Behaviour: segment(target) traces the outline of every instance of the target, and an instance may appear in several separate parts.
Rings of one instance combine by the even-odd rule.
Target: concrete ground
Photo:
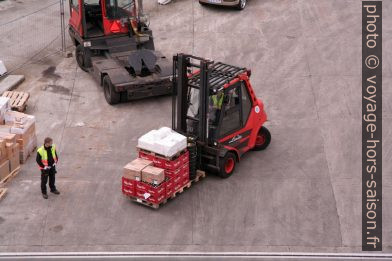
[[[53,136],[59,148],[60,163],[58,167],[57,184],[61,196],[50,195],[48,200],[43,200],[39,188],[40,176],[33,156],[23,167],[19,175],[8,185],[8,196],[0,202],[0,251],[226,251],[361,252],[361,0],[250,0],[247,9],[241,12],[225,9],[202,7],[194,0],[176,0],[168,6],[158,6],[155,1],[146,1],[146,8],[150,13],[157,48],[169,56],[177,52],[188,52],[252,69],[252,82],[257,95],[264,101],[269,118],[268,126],[272,134],[272,143],[266,151],[248,153],[230,179],[224,180],[210,176],[157,211],[132,203],[121,194],[120,181],[123,166],[136,157],[135,147],[138,137],[152,129],[171,125],[171,98],[163,97],[111,106],[106,103],[101,89],[90,76],[78,68],[73,58],[64,59],[57,55],[38,57],[17,72],[26,74],[26,81],[19,89],[31,92],[27,113],[37,116],[37,134],[40,141],[47,135]],[[383,251],[392,252],[391,170],[392,108],[388,102],[392,95],[387,86],[392,83],[392,16],[392,1],[383,1],[384,54],[383,161]]]

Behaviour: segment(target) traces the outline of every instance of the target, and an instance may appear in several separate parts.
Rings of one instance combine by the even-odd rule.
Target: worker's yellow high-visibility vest
[[[42,162],[44,166],[48,166],[48,157],[47,150],[43,147],[45,146],[42,146],[36,151],[40,154],[41,158],[41,162]],[[55,145],[53,143],[51,150],[52,156],[54,160],[55,164],[57,161]],[[44,169],[40,166],[39,167],[40,169]]]
[[[213,106],[216,108],[221,109],[223,102],[223,97],[224,97],[223,93],[219,93],[221,94],[213,95],[212,98],[213,102]],[[219,95],[219,99],[218,97]]]

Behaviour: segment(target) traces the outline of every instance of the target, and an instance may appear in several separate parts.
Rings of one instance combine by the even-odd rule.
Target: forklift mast
[[[209,75],[213,61],[190,55],[182,54],[177,54],[173,59],[173,86],[174,92],[172,104],[172,129],[194,139],[201,143],[206,145],[208,142],[208,121],[207,117],[209,100]],[[197,116],[193,117],[187,114],[190,103],[190,96],[192,91],[198,92],[199,100],[198,102],[199,106]],[[189,132],[188,125],[189,121],[195,123],[192,125],[197,126],[197,134]],[[197,80],[193,80],[197,77]]]

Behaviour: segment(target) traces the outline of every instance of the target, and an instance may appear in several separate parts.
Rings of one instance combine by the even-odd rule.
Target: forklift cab
[[[70,0],[70,18],[69,23],[80,36],[85,39],[104,36],[107,36],[115,34],[125,34],[131,31],[135,31],[141,22],[148,23],[148,17],[143,12],[142,0]]]
[[[217,91],[216,93],[212,92],[209,93],[208,102],[207,123],[207,141],[210,146],[216,145],[219,141],[224,138],[245,126],[252,106],[252,102],[248,92],[247,81],[239,81],[232,85]],[[188,118],[187,121],[187,132],[195,136],[199,136],[198,130],[199,108],[199,89],[191,89],[188,103],[189,105],[187,113]]]

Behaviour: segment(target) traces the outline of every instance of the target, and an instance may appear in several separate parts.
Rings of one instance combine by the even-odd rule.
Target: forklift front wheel
[[[267,148],[271,141],[271,135],[269,131],[266,127],[262,126],[260,129],[256,138],[255,146],[253,149],[253,150],[258,151],[263,150]]]
[[[109,76],[107,75],[105,75],[103,79],[103,86],[105,98],[108,104],[113,105],[119,103],[121,98],[121,93],[116,92],[114,89],[113,84],[112,84]]]
[[[234,153],[230,152],[229,152],[221,159],[220,164],[220,169],[218,175],[222,178],[227,178],[231,176],[235,169],[236,161],[236,157]]]
[[[88,62],[86,62],[85,53],[84,47],[83,46],[79,44],[76,48],[75,54],[76,60],[78,64],[78,65],[82,70],[87,72],[88,70],[87,71],[88,66]]]

